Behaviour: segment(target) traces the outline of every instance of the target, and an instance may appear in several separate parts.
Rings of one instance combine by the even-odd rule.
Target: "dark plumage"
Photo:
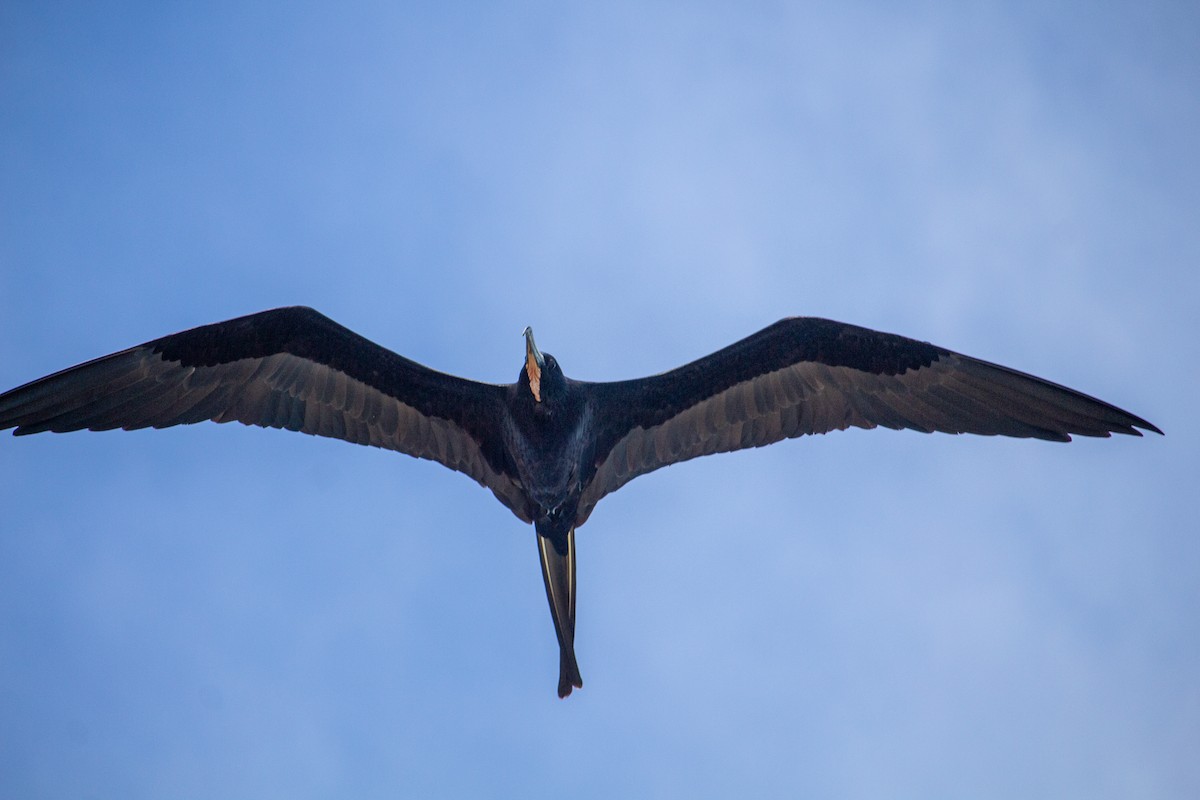
[[[1147,421],[1097,399],[1035,377],[908,338],[817,318],[788,318],[700,360],[653,377],[601,384],[566,379],[553,356],[539,353],[527,328],[526,362],[514,385],[485,384],[436,372],[378,346],[311,309],[297,307],[268,311],[171,335],[59,372],[0,395],[0,430],[15,428],[15,435],[52,431],[158,428],[209,420],[285,428],[390,449],[439,462],[487,486],[521,521],[535,525],[546,590],[560,646],[560,697],[582,685],[573,649],[575,614],[575,529],[586,521],[599,500],[639,475],[702,455],[760,446],[788,438],[856,426],[1069,440],[1072,435],[1104,436],[1160,430]]]

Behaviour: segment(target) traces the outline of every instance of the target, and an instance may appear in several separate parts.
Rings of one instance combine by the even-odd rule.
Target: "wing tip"
[[[1073,436],[1084,436],[1092,438],[1111,438],[1113,434],[1138,437],[1144,437],[1143,431],[1156,434],[1161,436],[1165,436],[1164,432],[1156,426],[1144,420],[1138,419],[1132,421],[1112,424],[1104,430],[1075,430],[1067,429],[1058,436],[1054,437],[1056,441],[1070,442]]]
[[[1151,432],[1165,437],[1165,434],[1161,429],[1147,421],[1139,419],[1131,427],[1129,433],[1139,436],[1143,436],[1142,432],[1137,428],[1141,428],[1149,432]]]
[[[1124,435],[1140,437],[1144,436],[1143,431],[1156,434],[1162,436],[1166,435],[1160,428],[1145,420],[1129,414],[1127,419],[1112,424],[1107,431],[1099,434],[1092,434],[1108,437],[1114,433]]]

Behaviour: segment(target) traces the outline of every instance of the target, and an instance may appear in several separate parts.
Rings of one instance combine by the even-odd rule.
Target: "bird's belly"
[[[591,417],[590,410],[586,407],[575,414],[540,417],[535,416],[533,425],[510,424],[506,429],[506,444],[525,493],[538,512],[545,514],[574,507],[580,495],[584,471],[581,467],[591,450],[587,435]]]
[[[543,511],[547,512],[558,508],[579,493],[579,454],[571,447],[552,447],[538,446],[523,437],[518,437],[511,452],[526,495]]]
[[[528,496],[544,509],[554,509],[563,503],[577,487],[577,469],[572,461],[553,458],[526,463],[520,474]]]

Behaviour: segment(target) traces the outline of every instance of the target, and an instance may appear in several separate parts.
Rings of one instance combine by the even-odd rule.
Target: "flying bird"
[[[637,476],[699,456],[765,445],[785,439],[855,427],[1024,437],[1066,442],[1074,435],[1102,437],[1160,430],[1146,420],[1085,394],[1018,371],[909,338],[819,318],[788,318],[699,360],[656,376],[615,382],[584,382],[567,378],[553,355],[539,351],[531,329],[525,329],[525,357],[515,384],[486,384],[437,372],[385,349],[310,308],[289,306],[172,334],[47,376],[0,395],[0,430],[15,428],[14,435],[81,430],[160,428],[209,420],[286,429],[389,449],[440,463],[475,479],[523,522],[534,524],[543,578],[560,650],[559,697],[583,686],[574,651],[576,588],[575,534],[601,499]]]

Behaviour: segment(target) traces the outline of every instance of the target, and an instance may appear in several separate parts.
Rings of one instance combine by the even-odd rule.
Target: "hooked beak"
[[[526,340],[526,371],[530,384],[530,388],[536,402],[541,402],[540,391],[540,384],[541,372],[546,360],[536,346],[531,327],[527,326],[523,333]]]

